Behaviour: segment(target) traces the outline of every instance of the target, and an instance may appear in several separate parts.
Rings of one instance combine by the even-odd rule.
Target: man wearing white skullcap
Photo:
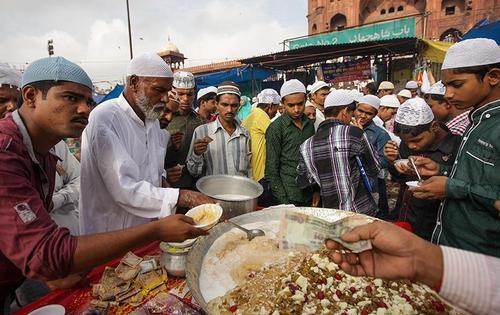
[[[80,219],[80,229],[82,234],[87,234],[117,230],[135,226],[175,214],[175,206],[190,207],[203,203],[211,202],[210,198],[195,192],[165,187],[164,162],[169,134],[160,129],[158,119],[164,110],[168,99],[168,93],[172,87],[173,75],[168,65],[156,54],[146,53],[131,60],[127,69],[127,77],[124,91],[118,98],[109,100],[99,105],[90,116],[89,123],[82,136]]]
[[[7,112],[11,112],[15,110],[18,106],[18,105],[22,100],[20,88],[21,86],[21,73],[17,70],[12,68],[6,64],[0,63],[0,118],[3,118]]]
[[[401,137],[402,141],[400,145],[393,141],[389,141],[384,148],[384,152],[389,164],[389,170],[393,178],[399,182],[401,187],[392,219],[397,220],[405,220],[410,223],[414,232],[419,236],[430,241],[436,221],[437,212],[440,204],[440,200],[424,200],[415,198],[407,187],[406,182],[418,179],[415,174],[407,175],[400,173],[411,166],[407,163],[401,161],[394,163],[398,159],[407,159],[412,155],[424,156],[436,162],[451,166],[455,157],[460,142],[460,138],[451,134],[442,124],[436,121],[431,109],[421,98],[412,98],[405,102],[399,109],[395,118],[395,133]]]
[[[424,158],[416,158],[415,162],[423,176],[433,176],[425,181],[418,187],[412,189],[417,198],[445,199],[439,210],[438,219],[432,238],[433,242],[494,256],[500,257],[500,219],[499,215],[500,203],[498,196],[500,196],[500,165],[498,161],[500,141],[500,48],[494,40],[481,38],[460,41],[450,47],[446,53],[442,68],[442,81],[446,89],[445,98],[458,109],[473,108],[470,114],[471,125],[465,132],[453,167],[447,167]]]
[[[176,145],[169,147],[165,161],[167,167],[178,165],[183,167],[181,175],[175,182],[171,182],[172,187],[195,190],[195,180],[184,166],[186,165],[186,160],[190,147],[194,131],[197,127],[208,122],[206,118],[195,111],[193,105],[195,98],[195,79],[192,73],[184,71],[176,71],[174,74],[173,87],[173,91],[179,104],[179,110],[174,116],[167,129],[171,134]]]
[[[399,99],[400,104],[404,103],[404,102],[412,97],[410,90],[404,89],[397,94],[398,101]]]
[[[415,81],[411,80],[406,83],[405,88],[409,90],[413,98],[417,97],[418,93],[418,89],[419,87],[417,81]]]
[[[372,146],[378,155],[381,171],[378,176],[378,179],[374,179],[374,192],[378,194],[378,203],[381,210],[379,214],[381,218],[388,214],[388,204],[386,190],[385,179],[384,181],[385,173],[384,171],[387,167],[387,162],[384,156],[383,150],[384,146],[390,139],[389,134],[383,129],[375,124],[374,119],[377,115],[380,105],[380,100],[377,96],[371,95],[365,95],[359,99],[355,114],[356,119],[355,124],[356,125],[364,130]]]
[[[330,88],[328,84],[323,81],[318,81],[311,85],[310,96],[310,101],[314,106],[316,110],[316,113],[314,125],[316,130],[321,122],[325,120],[324,111],[324,105],[325,99],[330,92]]]
[[[296,181],[296,168],[298,164],[300,144],[314,134],[314,126],[304,114],[306,95],[306,88],[300,81],[293,79],[283,83],[280,91],[281,101],[284,107],[284,113],[269,126],[266,132],[266,156],[265,177],[269,184],[274,197],[279,204],[311,205],[311,201],[312,189],[302,190],[298,188]]]
[[[380,98],[380,106],[378,111],[377,116],[374,117],[373,122],[378,126],[388,133],[392,140],[399,144],[401,140],[393,133],[386,128],[384,124],[391,122],[397,111],[400,105],[398,98],[394,95],[386,95]]]
[[[377,92],[378,97],[382,97],[386,95],[390,95],[393,94],[394,90],[394,85],[392,82],[388,81],[382,81],[379,85]]]
[[[197,94],[197,101],[198,107],[197,111],[199,115],[208,121],[213,121],[218,117],[215,115],[216,111],[216,102],[217,88],[213,86],[210,86],[199,90]]]
[[[432,110],[434,115],[437,120],[445,124],[451,132],[453,134],[462,136],[465,132],[470,123],[469,118],[470,109],[459,109],[447,101],[445,97],[445,87],[440,80],[429,88],[424,95],[424,99]]]
[[[242,125],[249,131],[251,140],[251,147],[252,157],[251,161],[252,167],[252,173],[253,179],[261,183],[265,189],[269,185],[265,182],[264,175],[266,159],[266,142],[265,135],[268,128],[271,123],[271,119],[276,115],[280,101],[280,95],[273,89],[263,89],[257,96],[257,106],[251,110],[250,115],[243,121]]]
[[[375,177],[379,171],[377,155],[372,148],[364,132],[359,128],[349,124],[353,115],[356,105],[352,94],[346,90],[337,90],[330,93],[325,99],[325,112],[326,120],[320,124],[316,134],[304,142],[300,147],[300,159],[297,171],[297,182],[300,188],[304,189],[308,187],[319,187],[322,205],[326,208],[332,208],[356,212],[374,216],[378,213],[377,205],[372,197],[368,176]]]
[[[61,279],[68,275],[87,271],[128,251],[157,239],[167,241],[179,241],[207,233],[194,227],[192,219],[180,215],[162,219],[129,229],[80,237],[70,235],[68,229],[58,227],[49,214],[53,206],[52,199],[55,183],[56,163],[60,161],[52,147],[67,137],[79,137],[86,126],[92,101],[92,81],[82,68],[62,57],[51,57],[37,60],[28,65],[21,79],[23,103],[19,109],[0,120],[0,179],[0,227],[2,231],[0,242],[0,312],[4,312],[4,305],[10,305],[9,296],[26,277],[43,281]],[[130,169],[133,165],[121,163],[125,157],[118,154],[112,164],[102,170],[109,173],[115,172],[118,167]],[[133,191],[128,190],[132,198],[142,198],[148,191],[136,186]],[[113,150],[114,143],[104,143],[105,150]],[[106,203],[100,210],[105,211],[116,203]],[[109,216],[106,221],[120,220],[115,216]],[[140,149],[135,147],[130,154],[136,154]],[[89,198],[97,198],[104,192],[100,192]],[[101,143],[96,136],[92,141]],[[137,117],[136,124],[143,122]],[[143,175],[147,169],[140,169]],[[120,207],[124,199],[119,199]],[[115,182],[109,184],[120,185]]]

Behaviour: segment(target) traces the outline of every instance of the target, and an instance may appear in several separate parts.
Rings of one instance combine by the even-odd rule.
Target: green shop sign
[[[309,46],[328,45],[343,44],[374,41],[394,39],[405,38],[411,38],[415,37],[415,18],[413,17],[389,21],[350,29],[312,36],[304,38],[288,41],[290,50]]]

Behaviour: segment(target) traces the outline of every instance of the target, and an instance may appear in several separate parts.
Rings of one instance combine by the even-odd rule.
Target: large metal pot
[[[257,206],[257,199],[263,192],[263,187],[257,182],[246,177],[227,175],[212,175],[203,177],[197,181],[196,186],[198,190],[204,194],[217,200],[223,209],[223,214],[221,220],[232,218],[250,212],[255,211]]]

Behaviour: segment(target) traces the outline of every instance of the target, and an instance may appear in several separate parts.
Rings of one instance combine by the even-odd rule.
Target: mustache
[[[86,125],[87,123],[88,125],[88,117],[86,116],[77,116],[73,118],[72,117],[71,121],[81,123]]]

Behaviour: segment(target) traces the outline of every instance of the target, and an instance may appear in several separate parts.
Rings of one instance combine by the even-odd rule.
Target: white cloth
[[[164,217],[172,214],[178,200],[179,190],[171,188],[162,188],[162,175],[164,171],[164,161],[169,134],[160,129],[158,120],[148,120],[144,123],[135,113],[122,94],[118,98],[109,100],[99,105],[90,115],[89,122],[82,136],[81,157],[80,228],[82,234],[88,234],[122,229],[150,222],[152,218]]]
[[[314,125],[315,130],[316,132],[318,128],[322,121],[323,122],[325,119],[325,117],[323,112],[317,108],[316,109],[316,119]]]
[[[197,96],[197,100],[198,100],[202,97],[210,93],[217,93],[217,88],[213,86],[208,86],[210,87],[203,88],[198,91]]]
[[[364,104],[369,105],[378,110],[380,106],[380,98],[377,97],[377,96],[369,94],[368,94],[359,98],[358,103],[360,104]]]
[[[446,87],[444,85],[441,81],[439,81],[434,84],[426,91],[425,90],[425,94],[429,94],[442,95],[444,96],[446,91]]]
[[[438,294],[453,304],[466,310],[474,314],[482,315],[491,314],[500,314],[500,290],[497,289],[500,282],[500,259],[498,258],[468,251],[444,246],[440,246],[442,250],[444,263],[444,273],[440,293]]]
[[[475,38],[466,40],[456,43],[450,47],[447,51],[442,65],[441,70],[469,67],[499,63],[500,61],[500,49],[495,40],[483,38]]]
[[[354,98],[351,92],[346,90],[336,90],[329,93],[325,100],[324,107],[324,108],[333,107],[345,106],[350,104],[354,102]]]
[[[20,88],[21,86],[21,72],[9,66],[8,64],[4,63],[0,63],[0,86],[3,85],[11,85],[9,86]]]
[[[195,87],[195,79],[193,74],[189,72],[183,71],[176,71],[173,76],[173,83],[172,85],[174,88],[191,89]]]
[[[316,81],[315,83],[311,85],[310,93],[312,94],[323,88],[328,87],[329,87],[329,85],[323,81]]]
[[[395,95],[385,95],[380,98],[380,106],[395,108],[399,108],[400,107],[400,103],[398,99]]]
[[[127,76],[135,75],[141,77],[163,77],[172,78],[173,74],[171,69],[169,65],[158,55],[154,53],[144,53],[132,59],[128,64],[126,72]]]
[[[409,90],[405,89],[402,90],[396,95],[404,97],[409,99],[412,98],[411,92]]]
[[[418,89],[418,84],[417,82],[412,80],[413,81],[408,81],[405,86],[405,89]]]
[[[395,122],[405,125],[410,126],[424,125],[429,123],[434,120],[434,115],[431,109],[428,105],[423,99],[419,97],[415,97],[404,102],[398,110],[395,117]]]
[[[58,226],[68,228],[71,234],[76,236],[79,235],[79,222],[78,203],[80,188],[80,164],[78,161],[70,151],[64,141],[60,141],[55,147],[55,154],[61,159],[57,164],[57,170],[55,178],[55,186],[52,198],[53,204],[53,208],[50,213],[51,218],[56,222]]]
[[[269,88],[261,91],[257,96],[257,103],[266,104],[279,104],[280,102],[280,97],[278,93],[273,89]]]
[[[285,82],[282,86],[280,90],[280,94],[281,98],[282,98],[288,95],[296,93],[306,93],[306,89],[303,83],[296,79],[292,79],[290,80]]]

